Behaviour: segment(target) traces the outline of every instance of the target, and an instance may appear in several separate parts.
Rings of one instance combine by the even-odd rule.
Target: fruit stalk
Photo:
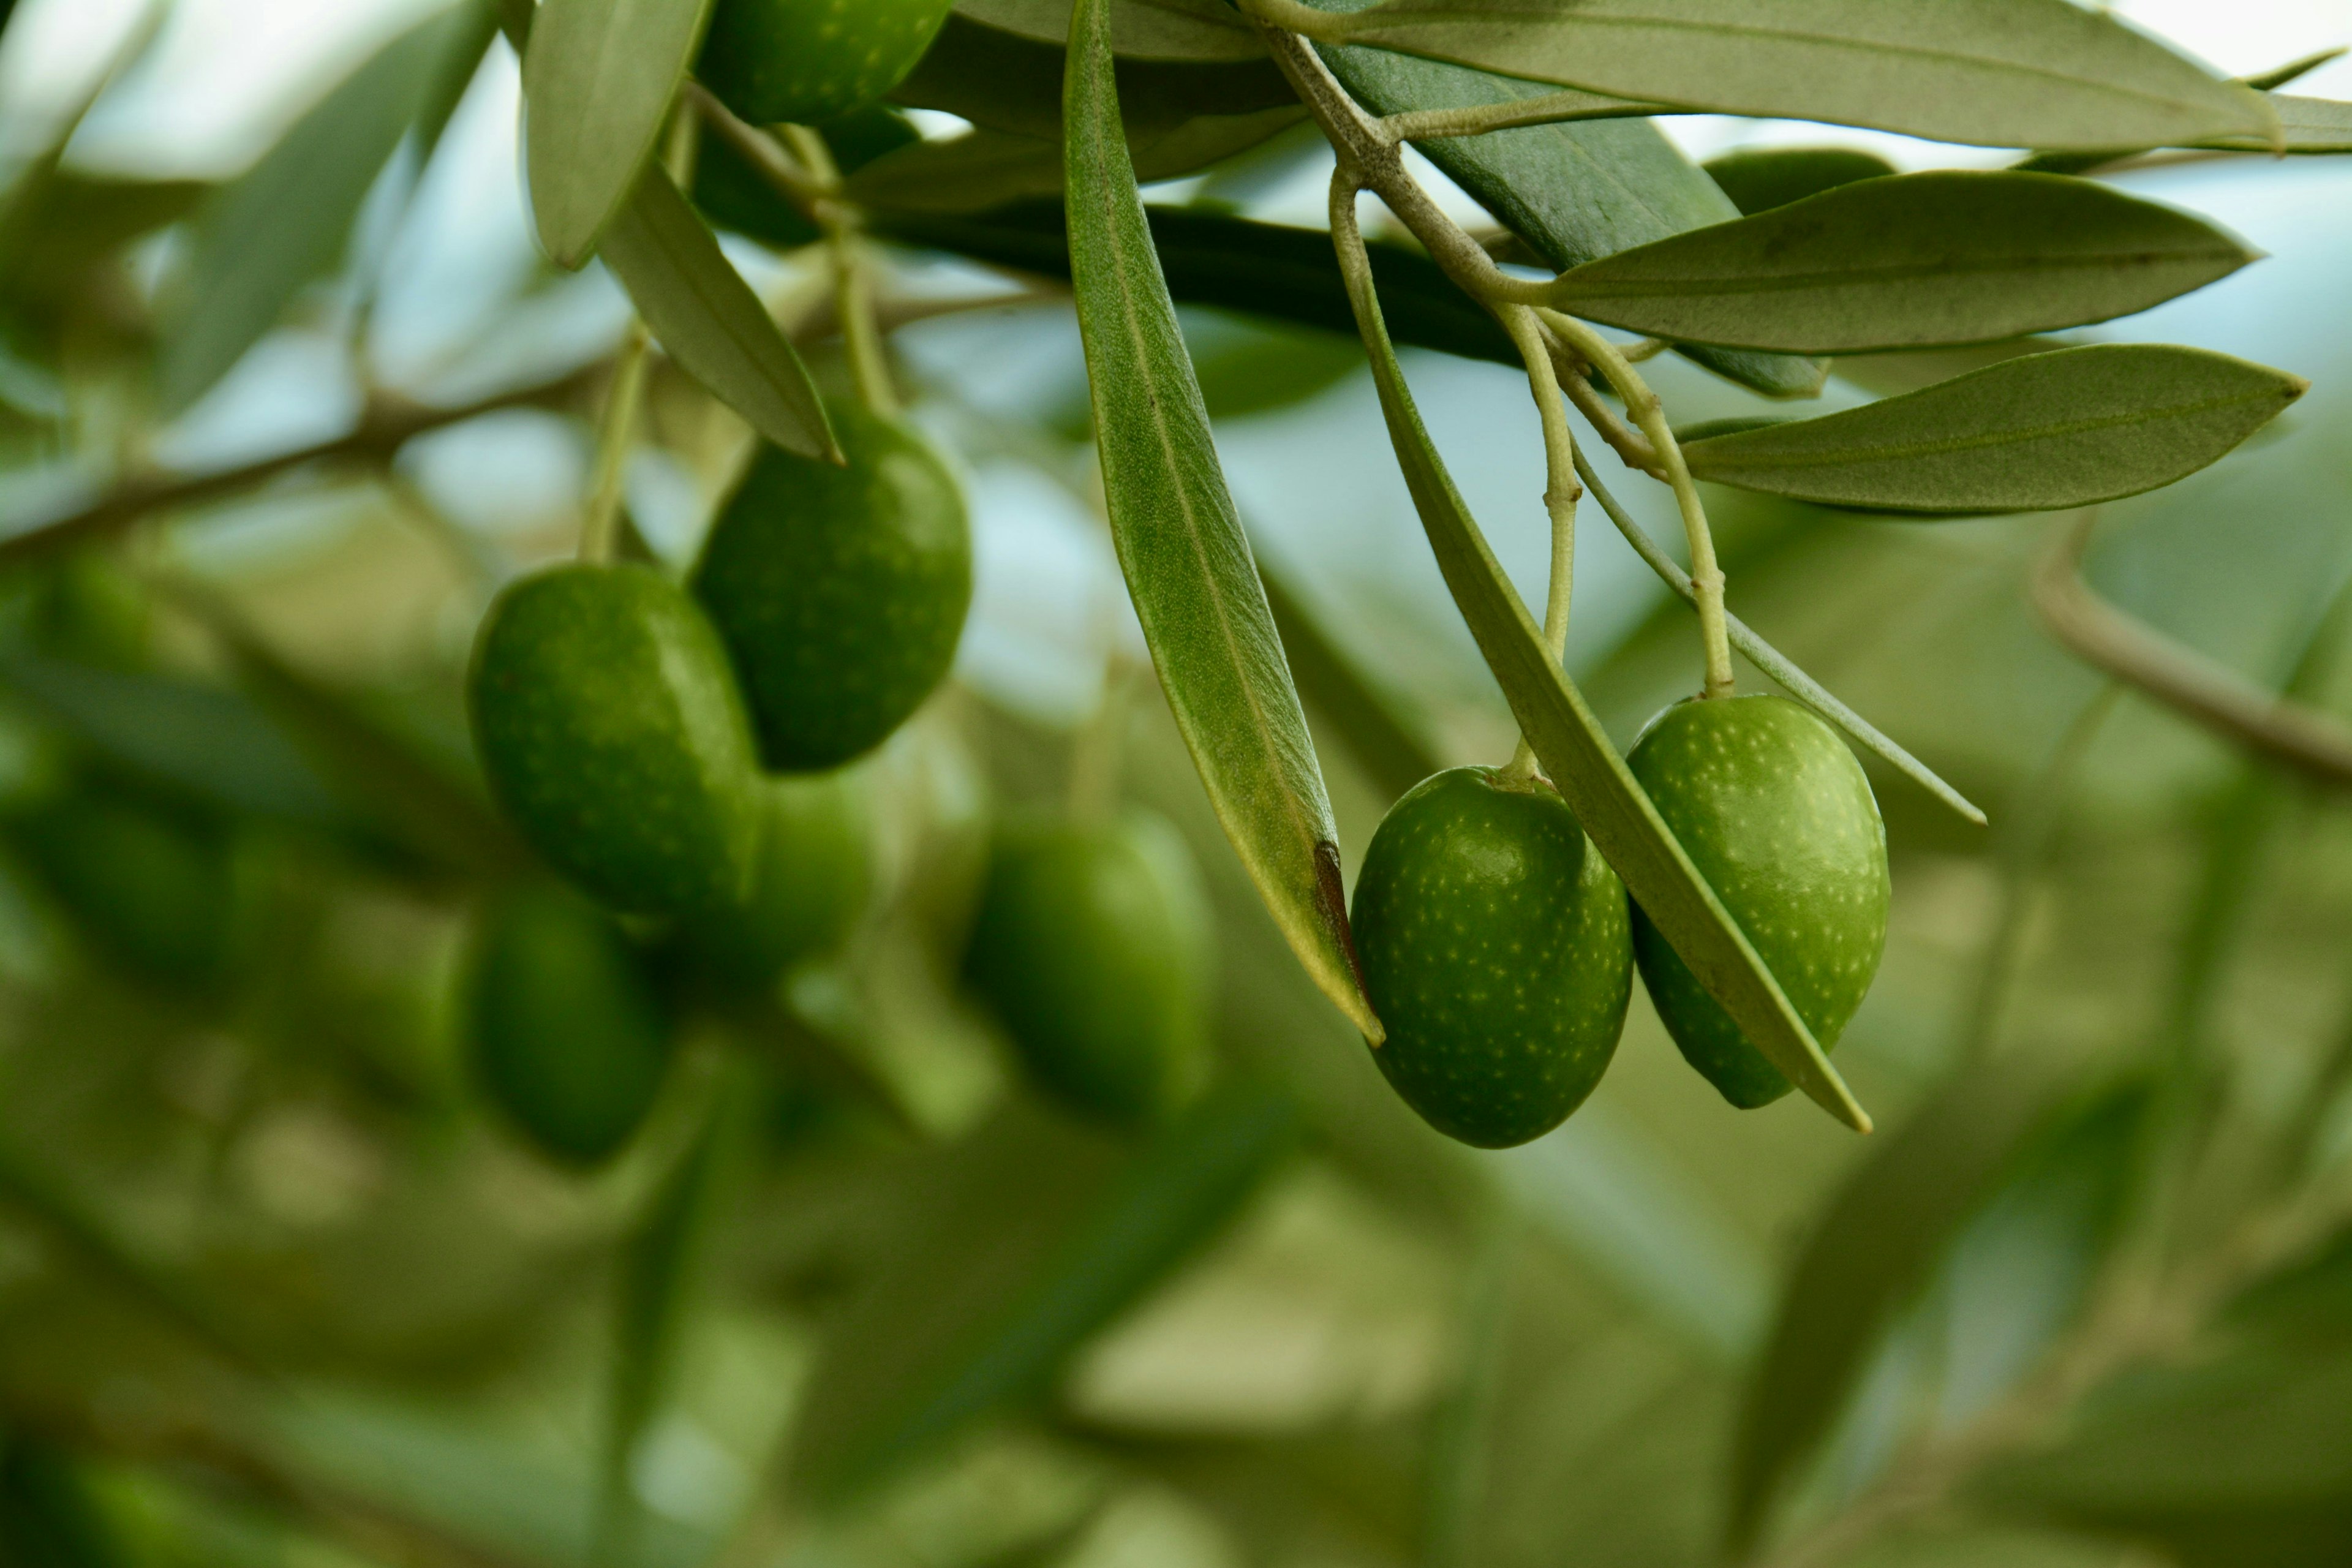
[[[876,310],[870,265],[855,207],[841,198],[839,171],[823,137],[807,127],[788,125],[782,129],[791,153],[810,172],[824,193],[815,210],[816,221],[824,234],[835,273],[835,300],[845,352],[860,401],[873,413],[888,418],[898,413],[899,404],[891,380]]]
[[[642,321],[633,317],[614,359],[612,379],[600,425],[596,468],[581,532],[578,557],[583,563],[604,564],[616,556],[627,452],[641,412],[650,340]]]
[[[1542,425],[1547,461],[1547,486],[1544,496],[1550,531],[1550,560],[1543,632],[1545,646],[1555,661],[1562,661],[1572,599],[1576,508],[1582,490],[1576,473],[1577,454],[1560,388],[1543,334],[1531,309],[1508,305],[1496,312],[1522,355]],[[1515,780],[1532,777],[1536,764],[1533,750],[1523,735],[1505,773]]]

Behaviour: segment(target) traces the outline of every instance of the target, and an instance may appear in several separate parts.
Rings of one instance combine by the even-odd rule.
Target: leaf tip
[[[1346,994],[1334,994],[1334,998],[1375,1049],[1386,1041],[1385,1028],[1370,1003],[1347,910],[1339,852],[1335,841],[1318,837],[1314,846],[1313,857],[1317,881],[1316,900],[1328,930],[1334,937],[1346,963],[1348,983]]]

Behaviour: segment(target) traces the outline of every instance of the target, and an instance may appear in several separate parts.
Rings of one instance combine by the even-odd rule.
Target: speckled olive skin
[[[768,776],[760,786],[763,799],[761,841],[751,891],[742,903],[686,922],[680,932],[698,969],[726,991],[747,994],[769,990],[793,965],[838,947],[864,911],[872,889],[870,781],[851,770],[804,777]]]
[[[813,123],[835,117],[880,99],[910,72],[943,24],[953,0],[719,0],[696,70],[704,83],[739,115],[755,123]]]
[[[838,466],[764,447],[714,524],[692,583],[733,657],[768,765],[785,773],[829,769],[875,748],[911,715],[946,674],[971,599],[971,557],[968,521],[958,482],[938,455],[908,428],[849,404],[835,404],[829,412],[847,465]]]
[[[551,865],[617,910],[646,914],[678,914],[738,902],[749,888],[760,828],[757,763],[749,723],[719,639],[692,599],[652,567],[568,564],[517,580],[494,602],[478,635],[468,687],[476,748],[499,803]]]
[[[1573,814],[1547,783],[1505,785],[1493,769],[1465,766],[1426,778],[1391,807],[1366,850],[1351,912],[1367,994],[1388,1035],[1372,1057],[1397,1092],[1436,1130],[1476,1148],[1521,1144],[1556,1128],[1586,1099],[1614,1056],[1631,989],[1627,900],[1617,876],[1591,847]]]
[[[478,932],[469,977],[467,1015],[475,1077],[489,1098],[533,1144],[553,1159],[581,1167],[601,1163],[619,1150],[641,1124],[658,1093],[669,1056],[669,1033],[664,1016],[618,927],[594,906],[558,887],[519,890],[488,911]]]
[[[1632,770],[1825,1051],[1833,1047],[1869,988],[1883,952],[1891,892],[1883,822],[1866,776],[1849,749],[1820,719],[1786,698],[1759,695],[1680,702],[1654,718],[1628,756]],[[1793,1086],[1741,1033],[1637,908],[1633,940],[1638,963],[1656,1009],[1685,1058],[1736,1107],[1757,1108],[1787,1094]]]
[[[1108,823],[1030,819],[1009,823],[998,836],[967,956],[966,975],[1003,1022],[1034,1082],[1074,1108],[1106,1121],[1132,1126],[1157,1121],[1175,1107],[1202,1077],[1213,957],[1211,917],[1197,868],[1177,830],[1162,817],[1137,810]]]

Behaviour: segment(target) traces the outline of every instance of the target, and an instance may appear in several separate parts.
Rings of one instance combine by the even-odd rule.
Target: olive
[[[581,1167],[600,1163],[618,1151],[641,1124],[656,1097],[669,1057],[669,1032],[664,1013],[623,932],[609,916],[574,893],[552,885],[513,891],[489,910],[480,929],[471,966],[467,1001],[470,1046],[476,1078],[491,1100],[538,1149],[558,1161]]]
[[[856,773],[837,773],[806,777],[770,777],[763,782],[762,840],[750,897],[737,906],[693,919],[680,933],[699,969],[729,990],[748,993],[771,988],[791,966],[839,946],[866,906],[872,881],[868,781]]]
[[[1086,1114],[1129,1127],[1164,1118],[1199,1081],[1205,1065],[1206,1014],[1213,964],[1211,916],[1197,867],[1178,831],[1164,817],[1137,809],[1106,821],[1029,818],[1008,824],[997,836],[968,950],[965,973],[1004,1026],[1030,1077],[1045,1090]]]
[[[654,915],[721,907],[741,900],[749,886],[760,828],[755,749],[723,647],[694,600],[651,566],[566,564],[520,579],[502,592],[486,617],[476,647],[468,690],[474,731],[483,768],[500,804],[551,865],[617,910]]]
[[[1366,993],[1387,1034],[1372,1057],[1396,1092],[1436,1130],[1474,1147],[1502,1148],[1528,1142],[1557,1127],[1586,1100],[1614,1056],[1632,986],[1628,921],[1623,888],[1551,784],[1538,778],[1517,783],[1489,768],[1464,766],[1427,777],[1390,808],[1369,844],[1353,900],[1352,920]]]
[[[1833,1047],[1868,989],[1884,950],[1890,890],[1884,826],[1865,773],[1846,746],[1821,719],[1786,698],[1759,695],[1680,702],[1654,718],[1628,756],[1634,775],[1825,1051]],[[1736,1107],[1758,1108],[1789,1092],[1792,1084],[1743,1034],[1636,907],[1633,942],[1640,969],[1656,1009],[1685,1058]]]
[[[952,0],[719,0],[697,67],[698,76],[736,114],[755,123],[811,123],[834,118],[876,101],[904,79],[927,50],[951,7]]]
[[[49,893],[97,950],[138,973],[167,984],[203,986],[220,978],[230,963],[237,900],[234,856],[227,837],[214,825],[182,816],[152,802],[107,792],[83,792],[62,796],[31,813],[15,826],[14,840]]]
[[[875,748],[909,717],[943,678],[952,660],[972,592],[970,531],[960,487],[936,451],[902,424],[851,405],[835,405],[831,414],[846,465],[835,465],[767,446],[761,450],[713,525],[692,584],[732,655],[768,765],[788,773],[829,769]]]

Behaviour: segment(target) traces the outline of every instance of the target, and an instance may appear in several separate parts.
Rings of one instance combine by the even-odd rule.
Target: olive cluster
[[[1743,1034],[1625,892],[1557,792],[1541,777],[1467,766],[1426,778],[1390,809],[1369,847],[1353,902],[1354,930],[1368,994],[1388,1032],[1373,1057],[1397,1092],[1438,1131],[1481,1148],[1515,1146],[1556,1128],[1591,1094],[1615,1053],[1636,967],[1682,1055],[1736,1107],[1761,1107],[1793,1087]],[[1890,891],[1884,826],[1865,773],[1843,742],[1809,710],[1781,697],[1752,696],[1682,701],[1656,716],[1627,759],[1644,791],[1825,1050],[1833,1047],[1868,989],[1883,951]]]

